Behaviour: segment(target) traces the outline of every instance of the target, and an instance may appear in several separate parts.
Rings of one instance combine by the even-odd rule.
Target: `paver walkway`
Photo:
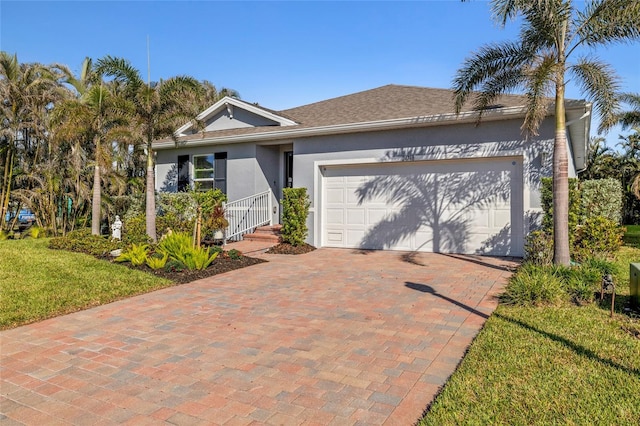
[[[301,256],[263,255],[271,262],[2,332],[0,423],[44,425],[69,424],[86,425],[115,424],[223,424],[227,425],[268,424],[409,425],[416,421],[456,366],[496,303],[493,297],[501,288],[513,263],[499,259],[423,254],[412,256],[396,252],[363,252],[335,249],[322,249]]]

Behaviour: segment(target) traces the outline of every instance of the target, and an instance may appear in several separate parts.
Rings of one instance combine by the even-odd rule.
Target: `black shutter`
[[[227,152],[214,153],[214,187],[221,190],[225,195],[227,192],[226,178],[227,172]]]
[[[189,190],[189,155],[178,155],[177,168],[178,175],[177,180],[177,188],[178,192],[183,192]]]

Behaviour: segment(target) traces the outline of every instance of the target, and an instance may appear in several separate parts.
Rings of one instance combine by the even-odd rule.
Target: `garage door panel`
[[[454,160],[427,162],[386,163],[333,167],[325,168],[323,182],[323,245],[342,247],[477,253],[483,251],[493,240],[508,239],[491,248],[493,254],[521,254],[521,237],[512,248],[510,227],[514,219],[518,228],[522,227],[522,173],[521,160],[505,159],[487,159],[482,161],[470,160]]]
[[[365,208],[347,208],[347,225],[352,226],[365,225]]]
[[[329,244],[336,244],[343,245],[344,243],[344,233],[341,231],[329,231],[331,232],[327,232],[327,240]]]
[[[364,229],[360,230],[354,229],[348,229],[346,232],[346,247],[358,247],[360,243],[364,239],[365,233]]]
[[[328,208],[325,210],[326,214],[326,221],[327,225],[340,225],[338,226],[344,225],[344,210],[340,208]]]

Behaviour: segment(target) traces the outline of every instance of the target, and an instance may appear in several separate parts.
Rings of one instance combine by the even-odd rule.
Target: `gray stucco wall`
[[[190,155],[191,169],[190,176],[193,176],[192,169],[192,155],[212,154],[220,152],[227,152],[227,194],[229,200],[235,200],[249,196],[261,191],[266,190],[265,185],[257,185],[255,177],[256,173],[256,144],[232,144],[230,145],[220,145],[208,147],[184,148],[158,151],[156,159],[156,190],[161,192],[177,187],[177,177],[173,171],[177,166],[178,155]]]
[[[251,143],[242,143],[204,147],[164,150],[157,153],[157,190],[172,186],[165,184],[173,178],[171,171],[176,165],[178,155],[212,154],[218,152],[227,152],[227,190],[230,201],[256,194],[271,188],[274,194],[274,206],[278,206],[282,175],[282,148],[286,144],[288,150],[292,143],[294,152],[293,181],[294,187],[306,187],[312,203],[308,222],[309,232],[308,243],[320,245],[319,228],[322,219],[318,206],[322,190],[319,166],[325,164],[339,164],[438,160],[495,157],[516,157],[521,159],[523,176],[522,195],[525,233],[538,221],[541,212],[539,190],[541,177],[551,175],[551,165],[553,148],[554,124],[552,119],[545,120],[539,130],[539,136],[527,140],[521,133],[521,118],[507,121],[485,122],[478,126],[471,124],[448,125],[418,128],[294,139],[262,146]],[[274,223],[278,222],[279,210],[273,213]],[[569,175],[575,176],[572,161]]]

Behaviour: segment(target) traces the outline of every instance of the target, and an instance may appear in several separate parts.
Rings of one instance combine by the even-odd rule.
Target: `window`
[[[217,188],[226,193],[226,168],[227,152],[205,155],[193,155],[193,180],[196,187],[201,190],[207,190]]]

